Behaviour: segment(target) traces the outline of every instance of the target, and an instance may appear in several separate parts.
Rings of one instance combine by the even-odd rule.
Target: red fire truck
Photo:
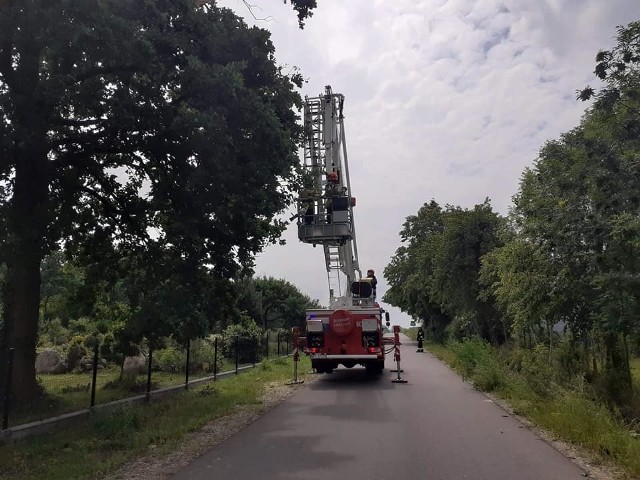
[[[385,344],[399,344],[397,332],[393,338],[384,338],[384,325],[389,326],[389,314],[376,302],[373,278],[362,277],[359,265],[353,211],[356,203],[351,191],[343,119],[344,95],[333,93],[331,87],[327,86],[324,94],[313,98],[304,98],[304,133],[303,184],[298,201],[298,236],[301,242],[322,246],[329,283],[329,309],[307,310],[304,352],[311,357],[313,368],[319,373],[331,373],[339,364],[349,368],[358,365],[364,365],[368,373],[379,374],[384,370]]]

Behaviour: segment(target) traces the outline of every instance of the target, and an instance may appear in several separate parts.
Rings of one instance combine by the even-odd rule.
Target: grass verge
[[[45,394],[35,401],[12,406],[9,419],[10,427],[84,409],[89,408],[92,377],[90,373],[44,374],[38,375],[38,379],[44,390]],[[127,376],[123,381],[119,381],[121,376],[119,367],[98,371],[96,379],[96,405],[130,397],[145,393],[147,380],[146,374]],[[152,389],[185,384],[185,372],[170,373],[168,372],[152,371]],[[223,361],[218,372],[225,372],[235,369],[235,363],[231,361]],[[199,371],[190,374],[190,380],[212,375],[212,372]]]
[[[285,382],[292,377],[292,361],[289,357],[261,363],[254,369],[236,376],[226,378],[144,405],[129,406],[121,409],[95,413],[88,417],[86,424],[59,432],[29,439],[0,447],[0,478],[16,480],[37,479],[59,480],[100,478],[125,463],[147,452],[152,445],[155,452],[171,452],[187,433],[198,430],[212,420],[230,413],[236,406],[258,404],[267,384],[274,382]],[[304,372],[311,370],[309,359],[302,357],[299,371]]]
[[[490,347],[484,347],[471,342],[449,346],[428,343],[425,347],[439,359],[454,369],[465,378],[471,380],[478,389],[488,391],[507,402],[516,414],[526,418],[561,439],[584,448],[596,462],[624,470],[626,478],[640,478],[640,440],[632,430],[633,426],[623,420],[621,416],[577,390],[543,381],[534,375],[520,375],[504,367]],[[635,359],[633,367],[636,380],[640,377],[640,360]]]

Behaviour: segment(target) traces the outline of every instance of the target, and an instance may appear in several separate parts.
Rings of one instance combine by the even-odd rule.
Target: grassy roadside
[[[507,402],[516,414],[526,418],[563,440],[582,447],[598,463],[624,470],[626,478],[640,478],[640,439],[637,435],[638,425],[633,422],[624,421],[622,417],[580,391],[580,385],[574,385],[570,388],[547,381],[544,372],[533,372],[527,375],[521,375],[507,369],[494,354],[475,345],[460,344],[449,346],[428,343],[425,348],[474,384],[479,390],[488,391]],[[640,390],[640,360],[636,359],[633,364],[636,392]]]
[[[286,382],[292,378],[292,361],[289,357],[259,364],[255,369],[237,376],[225,378],[146,405],[129,406],[121,409],[95,413],[88,418],[86,424],[56,433],[28,439],[17,443],[0,447],[0,478],[20,480],[33,479],[61,480],[99,478],[127,462],[146,453],[152,447],[156,453],[171,452],[187,433],[198,430],[212,420],[230,413],[238,406],[261,404],[260,397],[269,383],[276,382]],[[309,359],[302,358],[299,371],[304,373],[310,370]]]
[[[50,375],[42,374],[37,377],[47,394],[34,402],[13,406],[10,413],[10,425],[14,426],[88,408],[90,404],[90,388],[92,379],[90,373],[69,373],[65,374]],[[128,377],[126,382],[117,382],[121,375],[119,368],[98,371],[96,378],[96,405],[141,394],[146,391],[147,375],[143,374]],[[152,376],[152,389],[184,384],[185,378],[185,372],[173,373],[153,371]],[[235,362],[221,362],[219,372],[234,370]],[[190,374],[190,380],[213,374],[207,372],[198,372]]]

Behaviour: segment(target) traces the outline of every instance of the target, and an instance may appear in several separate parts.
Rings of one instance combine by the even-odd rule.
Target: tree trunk
[[[38,396],[42,391],[36,379],[35,370],[36,347],[37,343],[41,277],[40,268],[44,253],[48,210],[48,186],[45,130],[38,128],[38,115],[29,109],[26,114],[22,126],[25,142],[13,150],[15,170],[13,196],[10,201],[5,257],[7,272],[4,294],[4,330],[2,334],[2,346],[14,348],[12,383],[12,394],[16,400],[29,400]]]
[[[620,336],[616,333],[605,333],[606,362],[606,373],[609,380],[608,385],[608,392],[612,399],[616,401],[620,401],[624,399],[627,394],[631,392],[630,374],[630,370],[626,361],[622,346],[620,344]]]

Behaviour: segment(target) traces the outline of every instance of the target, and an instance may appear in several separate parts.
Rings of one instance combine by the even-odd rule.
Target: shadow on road
[[[331,374],[316,374],[318,380],[310,384],[309,388],[312,390],[332,390],[337,388],[358,390],[375,389],[376,391],[394,388],[394,384],[391,383],[392,375],[387,367],[381,375],[367,375],[365,369],[356,367],[349,369],[340,367]]]

